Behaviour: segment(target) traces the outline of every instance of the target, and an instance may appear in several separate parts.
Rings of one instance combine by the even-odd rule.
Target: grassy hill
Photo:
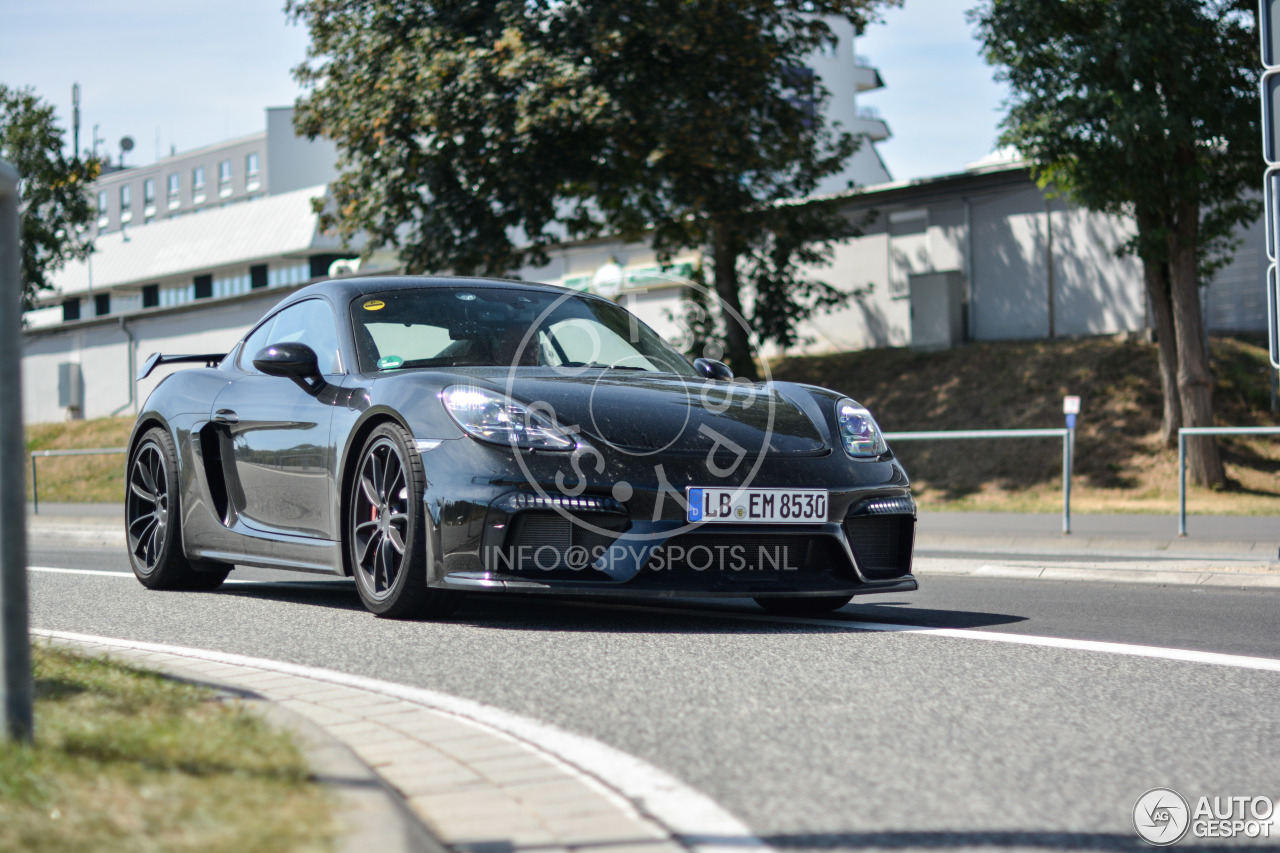
[[[927,430],[1061,427],[1063,395],[1082,396],[1073,479],[1073,512],[1176,512],[1176,451],[1161,447],[1157,434],[1161,404],[1155,345],[1122,336],[1071,340],[980,343],[933,354],[894,349],[781,359],[771,365],[774,378],[818,384],[839,390],[867,405],[885,430]],[[901,442],[894,447],[912,477],[920,504],[931,509],[1057,512],[1061,507],[1061,443],[1055,439],[997,441]],[[1280,515],[1280,438],[1221,440],[1230,483],[1221,493],[1192,490],[1188,502],[1192,513]],[[1219,379],[1214,401],[1219,425],[1280,425],[1280,417],[1272,413],[1266,352],[1260,342],[1224,338],[1212,340],[1213,365]],[[122,501],[124,458],[117,455],[39,460],[42,501]],[[32,426],[27,429],[28,450],[123,446],[133,420],[116,418]]]
[[[1072,512],[1176,512],[1178,455],[1157,440],[1162,406],[1155,345],[1125,336],[1065,340],[978,343],[935,354],[896,349],[783,359],[771,365],[774,378],[824,385],[842,391],[869,407],[885,431],[1062,427],[1062,397],[1071,393],[1082,398],[1075,448]],[[894,447],[912,478],[918,499],[926,508],[1004,511],[1061,511],[1061,441],[1042,439],[901,442]],[[1215,493],[1193,489],[1187,502],[1190,513],[1280,514],[1280,438],[1260,437],[1220,440],[1229,479],[1228,489]],[[1219,379],[1214,399],[1218,424],[1231,426],[1280,425],[1280,418],[1271,412],[1270,373],[1264,343],[1217,337],[1211,343],[1213,367]]]

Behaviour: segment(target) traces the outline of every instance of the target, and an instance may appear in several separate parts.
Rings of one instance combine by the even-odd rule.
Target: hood
[[[802,409],[771,387],[731,384],[665,374],[588,370],[577,376],[558,375],[549,371],[520,372],[509,387],[513,396],[524,403],[548,403],[561,426],[575,426],[591,442],[633,452],[665,452],[706,454],[719,448],[738,455],[743,452],[754,457],[761,449],[771,454],[817,454],[828,450],[823,435]],[[506,394],[506,375],[494,382]]]

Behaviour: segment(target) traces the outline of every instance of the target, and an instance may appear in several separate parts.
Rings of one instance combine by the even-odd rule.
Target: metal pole
[[[1063,488],[1064,492],[1063,513],[1063,535],[1071,534],[1070,517],[1071,477],[1072,473],[1074,428],[1069,428],[1063,436]]]
[[[36,454],[32,453],[30,461],[31,467],[32,488],[33,500],[33,514],[38,514],[38,483],[37,479]]]
[[[22,486],[24,443],[21,408],[21,360],[22,298],[20,249],[20,218],[17,192],[18,174],[10,164],[0,160],[0,375],[8,376],[7,405],[0,408],[0,664],[4,672],[0,684],[0,737],[30,741],[33,735],[33,686],[30,656],[26,584],[25,497]]]
[[[1178,537],[1187,537],[1186,522],[1186,483],[1185,460],[1185,435],[1180,428],[1178,436],[1178,467],[1179,489],[1179,518]]]

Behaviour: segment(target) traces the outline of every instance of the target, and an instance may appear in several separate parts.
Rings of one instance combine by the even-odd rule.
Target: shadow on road
[[[851,632],[859,630],[858,621],[915,627],[977,628],[1005,625],[1026,621],[1024,616],[958,609],[930,609],[914,607],[907,601],[887,601],[874,604],[853,604],[822,617],[820,624],[807,625],[804,617],[781,619],[771,617],[749,600],[658,601],[620,598],[609,602],[595,599],[488,593],[468,596],[456,614],[446,621],[482,628],[600,632],[738,633],[827,632],[842,630],[832,621],[848,621]],[[212,593],[351,611],[363,610],[353,582],[285,582],[223,587]],[[767,618],[726,622],[723,616]]]

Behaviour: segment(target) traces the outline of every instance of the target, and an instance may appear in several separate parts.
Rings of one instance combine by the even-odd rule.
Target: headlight
[[[530,449],[571,450],[577,443],[548,417],[503,395],[480,388],[453,385],[441,392],[440,397],[447,411],[463,430],[473,437],[482,441]]]
[[[847,453],[855,457],[875,457],[887,452],[888,448],[880,429],[867,409],[849,398],[844,398],[838,401],[836,408],[841,441]]]

